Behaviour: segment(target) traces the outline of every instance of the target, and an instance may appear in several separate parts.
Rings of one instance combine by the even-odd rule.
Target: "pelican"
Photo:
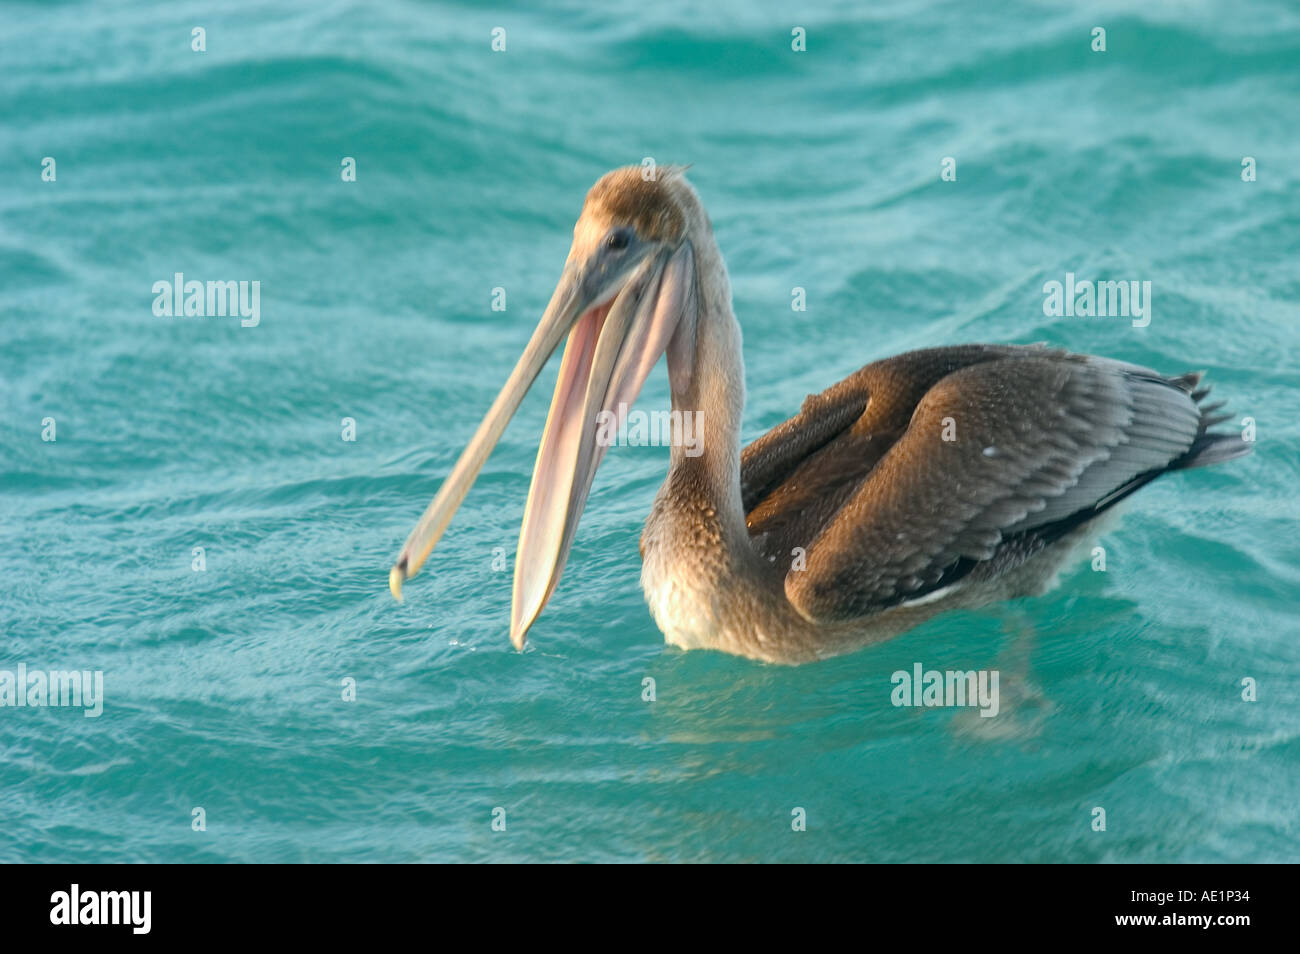
[[[685,649],[707,648],[775,663],[802,663],[858,649],[902,633],[938,613],[1043,592],[1072,553],[1099,533],[1099,517],[1165,472],[1219,463],[1250,452],[1243,438],[1208,430],[1228,417],[1207,406],[1199,372],[1172,377],[1115,360],[1035,346],[971,344],[923,349],[875,362],[804,402],[798,414],[741,450],[740,429],[745,390],[740,328],[733,312],[728,274],[703,205],[680,167],[620,168],[601,177],[586,197],[558,285],[528,345],[473,437],[398,554],[389,579],[395,599],[426,561],[537,375],[568,336],[525,507],[513,579],[510,639],[518,650],[559,582],[596,471],[608,447],[600,423],[632,404],[660,356],[666,354],[673,414],[694,414],[703,438],[694,453],[674,441],[669,469],[640,539],[644,597],[667,642]]]

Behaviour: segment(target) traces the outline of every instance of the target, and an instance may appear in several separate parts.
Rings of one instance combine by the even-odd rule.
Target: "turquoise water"
[[[0,708],[0,861],[859,860],[1155,861],[1296,860],[1300,753],[1297,483],[1300,479],[1300,138],[1300,13],[1292,3],[1234,2],[1141,5],[907,3],[752,9],[749,4],[602,3],[598,9],[330,3],[31,3],[0,8],[0,667],[103,670],[103,715],[62,708]],[[862,364],[913,347],[970,341],[1047,342],[1178,372],[1203,367],[1235,415],[1257,421],[1257,454],[1222,467],[1165,477],[1138,494],[1105,544],[1107,571],[1075,564],[1048,596],[941,618],[874,650],[794,669],[665,648],[639,593],[637,538],[668,459],[666,448],[615,448],[599,473],[564,581],[521,655],[508,646],[510,566],[528,480],[557,364],[544,373],[425,571],[396,606],[385,588],[392,558],[516,360],[557,279],[585,190],[605,169],[643,159],[689,163],[731,271],[748,372],[747,441]],[[919,662],[931,669],[999,669],[1003,713],[893,707],[890,674]],[[1151,281],[1151,322],[1044,315],[1042,285],[1066,276]],[[155,316],[153,284],[179,271],[191,279],[260,281],[260,321]],[[658,370],[640,406],[667,407],[666,374]],[[1107,51],[1090,49],[1092,27],[1107,28]],[[807,52],[791,50],[792,27],[807,29]],[[940,180],[942,158],[956,159],[957,181]],[[807,311],[791,310],[793,287],[807,289]],[[206,29],[206,53],[190,49],[193,27]]]

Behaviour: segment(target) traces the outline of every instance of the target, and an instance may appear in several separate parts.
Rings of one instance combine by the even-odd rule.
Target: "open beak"
[[[399,601],[403,582],[416,574],[432,551],[539,372],[567,333],[568,340],[538,453],[520,533],[513,588],[510,639],[521,650],[527,632],[559,582],[594,475],[620,423],[620,411],[632,405],[649,374],[679,328],[694,338],[696,302],[694,256],[689,242],[673,250],[654,244],[617,279],[600,288],[596,270],[571,259],[537,328],[506,383],[440,489],[406,541],[390,573],[390,590]]]

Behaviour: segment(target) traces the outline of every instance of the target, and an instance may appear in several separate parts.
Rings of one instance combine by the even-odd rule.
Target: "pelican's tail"
[[[1203,406],[1200,402],[1210,394],[1211,387],[1200,387],[1204,372],[1191,372],[1169,379],[1170,383],[1187,392],[1198,405],[1201,415],[1197,434],[1193,443],[1186,453],[1169,464],[1168,470],[1189,469],[1216,464],[1248,455],[1253,451],[1253,445],[1240,434],[1211,433],[1209,429],[1230,419],[1233,415],[1229,413],[1218,413],[1223,406],[1223,401]]]

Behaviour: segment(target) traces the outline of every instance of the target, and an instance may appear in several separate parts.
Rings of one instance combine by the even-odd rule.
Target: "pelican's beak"
[[[416,574],[430,554],[534,380],[565,334],[568,339],[538,455],[522,523],[515,568],[510,635],[515,648],[522,648],[526,634],[558,584],[595,472],[619,424],[619,411],[633,403],[647,377],[679,328],[694,341],[696,306],[694,257],[689,241],[672,250],[649,242],[639,257],[610,278],[596,256],[584,264],[571,257],[542,319],[507,382],[444,483],[406,541],[390,573],[390,589],[400,601],[402,583]]]

